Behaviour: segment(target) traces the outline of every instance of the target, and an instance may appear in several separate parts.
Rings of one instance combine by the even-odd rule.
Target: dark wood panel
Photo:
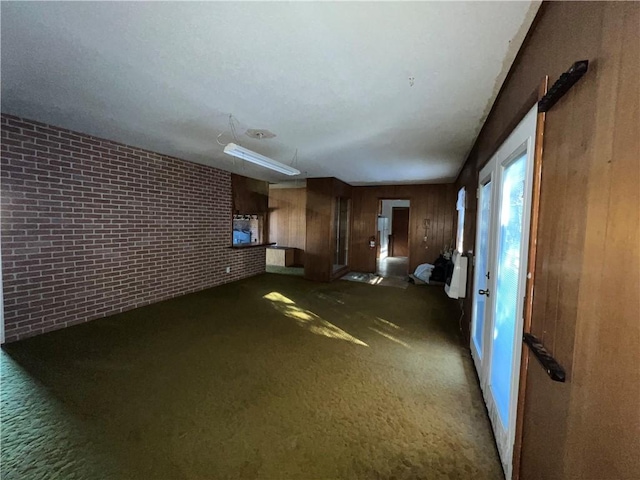
[[[332,270],[335,251],[335,246],[332,241],[334,237],[334,210],[336,197],[352,198],[352,186],[334,178],[315,178],[307,180],[306,229],[305,268],[305,278],[312,280],[325,282],[330,281],[339,275]],[[338,273],[344,275],[348,268]]]
[[[268,209],[268,205],[269,189],[268,182],[255,179],[235,174],[231,174],[232,181],[233,203],[233,213],[238,214],[250,214],[267,213]]]
[[[527,38],[456,183],[475,193],[479,169],[486,163],[533,90],[546,74],[552,82],[576,60],[590,59],[590,71],[546,116],[535,280],[530,328],[567,370],[567,384],[552,382],[534,359],[529,365],[524,410],[520,479],[640,478],[640,417],[638,409],[640,374],[636,352],[640,341],[639,221],[637,208],[640,203],[640,139],[639,42],[640,6],[637,2],[550,2],[542,5],[533,30]],[[474,249],[476,196],[469,195],[465,239],[465,250]],[[465,311],[471,312],[471,301],[467,301]]]
[[[456,200],[456,189],[454,185],[427,185],[400,185],[353,187],[353,211],[354,215],[351,248],[351,269],[355,271],[376,272],[376,249],[369,248],[369,236],[377,236],[377,218],[380,199],[410,199],[409,238],[409,270],[413,271],[421,263],[433,263],[444,247],[452,244],[455,236]],[[424,239],[425,234],[424,222],[430,220],[430,229],[426,243]]]
[[[409,248],[409,208],[403,207],[394,207],[392,210],[392,235],[390,247],[391,256],[408,256]]]
[[[520,478],[540,480],[561,479],[569,478],[563,473],[566,454],[566,444],[571,388],[569,383],[552,382],[545,371],[536,365],[537,361],[530,351],[526,348],[524,352],[529,356],[529,367],[525,400],[527,420],[535,419],[536,428],[525,427],[523,431],[521,464]],[[558,450],[550,451],[549,444],[553,445]],[[608,478],[606,477],[583,477],[588,478]],[[554,383],[553,388],[549,388],[550,383]]]
[[[332,183],[330,178],[323,178],[319,179],[307,179],[307,185],[305,263],[305,278],[317,281],[329,281],[331,273],[331,264],[327,257],[327,253],[330,249],[330,242],[332,223]]]
[[[295,256],[294,263],[298,265],[304,265],[304,251],[306,247],[306,188],[270,188],[269,193],[269,242],[274,243],[280,246],[295,248]]]
[[[352,270],[363,272],[375,272],[376,268],[376,249],[369,248],[369,239],[372,235],[377,238],[377,218],[379,207],[378,200],[375,196],[371,196],[371,189],[368,187],[354,187],[352,207],[353,216],[351,236],[350,263]]]
[[[567,442],[568,447],[567,470],[574,479],[598,475],[614,478],[640,478],[640,374],[638,350],[640,343],[640,230],[639,214],[640,196],[640,70],[640,3],[610,2],[603,8],[602,25],[603,35],[594,82],[595,119],[582,119],[596,127],[582,137],[590,139],[584,149],[594,152],[586,159],[588,164],[577,168],[588,169],[586,207],[587,219],[584,231],[582,271],[576,316],[572,396],[570,406],[571,414]]]

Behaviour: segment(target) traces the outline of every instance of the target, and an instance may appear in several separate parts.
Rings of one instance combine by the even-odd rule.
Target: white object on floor
[[[462,256],[458,251],[454,251],[452,260],[454,264],[454,268],[451,279],[447,279],[447,283],[445,285],[445,291],[450,298],[465,298],[466,292],[467,264],[468,258]]]
[[[434,269],[434,265],[426,263],[418,266],[415,270],[413,275],[424,282],[428,284],[433,270]]]

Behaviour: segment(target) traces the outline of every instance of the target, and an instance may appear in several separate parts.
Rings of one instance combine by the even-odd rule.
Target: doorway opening
[[[378,245],[376,267],[377,274],[383,277],[404,277],[408,276],[410,244],[409,232],[410,200],[406,199],[381,199],[379,203],[378,226]]]

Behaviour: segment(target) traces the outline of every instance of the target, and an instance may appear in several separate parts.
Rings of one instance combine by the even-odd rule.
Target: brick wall
[[[264,248],[230,250],[232,199],[230,174],[220,170],[17,117],[2,115],[1,185],[2,203],[1,239],[5,326],[5,340],[9,342],[262,273],[265,265]],[[231,274],[224,273],[226,266],[231,266]]]

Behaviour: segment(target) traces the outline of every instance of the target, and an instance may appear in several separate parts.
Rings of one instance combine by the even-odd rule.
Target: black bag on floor
[[[440,255],[434,263],[434,267],[429,281],[442,282],[446,282],[447,277],[450,276],[453,270],[453,263],[450,259],[446,259],[443,255]]]

